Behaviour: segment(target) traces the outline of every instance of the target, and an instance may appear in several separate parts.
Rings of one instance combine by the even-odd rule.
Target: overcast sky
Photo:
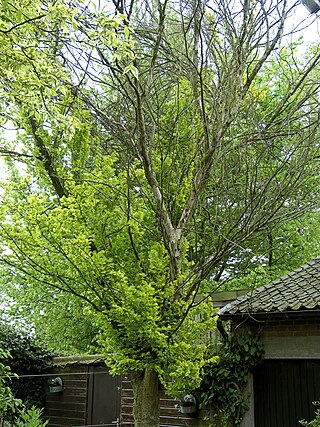
[[[320,11],[316,14],[310,14],[306,8],[301,4],[296,8],[295,14],[292,19],[287,21],[287,31],[290,32],[292,28],[296,30],[292,36],[294,40],[301,35],[306,43],[315,42],[319,41],[320,37]]]

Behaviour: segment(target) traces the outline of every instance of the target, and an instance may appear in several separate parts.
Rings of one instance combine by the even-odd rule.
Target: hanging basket
[[[48,382],[49,388],[49,392],[51,393],[55,393],[62,392],[64,388],[63,387],[63,382],[61,378],[59,377],[54,377],[56,378],[51,378]]]
[[[180,401],[180,412],[184,414],[193,414],[197,413],[198,409],[198,407],[196,399],[192,394],[186,394]]]

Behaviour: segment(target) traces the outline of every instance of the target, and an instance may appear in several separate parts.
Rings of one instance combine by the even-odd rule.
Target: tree
[[[2,261],[14,278],[37,287],[50,287],[79,297],[96,318],[109,364],[115,372],[129,372],[134,392],[134,412],[136,427],[157,426],[159,422],[159,380],[174,394],[198,386],[207,356],[204,332],[214,326],[214,313],[208,298],[200,302],[197,297],[203,281],[209,278],[212,293],[228,261],[234,254],[266,231],[315,207],[317,199],[314,185],[318,177],[319,159],[318,132],[319,48],[315,45],[304,58],[299,58],[295,49],[287,46],[283,37],[285,22],[298,6],[285,0],[228,2],[224,0],[168,2],[116,1],[100,10],[92,4],[38,1],[30,4],[26,1],[3,5],[1,13],[1,95],[5,102],[2,113],[4,126],[10,120],[17,130],[13,144],[3,141],[2,154],[10,157],[11,182],[5,182],[1,215]],[[15,166],[17,161],[24,162],[22,171]]]
[[[16,273],[15,277],[7,274],[6,268],[3,268],[3,275],[0,280],[1,295],[2,305],[0,310],[2,321],[15,326],[26,333],[36,336],[37,340],[52,349],[55,354],[63,355],[64,354],[99,354],[103,351],[97,341],[99,336],[99,329],[95,322],[95,317],[87,312],[85,302],[69,293],[61,292],[57,289],[40,287],[34,290],[34,286],[29,286],[25,284],[25,278]]]
[[[234,252],[234,256],[227,261],[220,281],[222,290],[241,289],[253,289],[264,285],[297,268],[313,258],[318,257],[320,252],[319,241],[319,212],[311,212],[299,218],[272,226]],[[202,286],[204,290],[210,291],[210,281],[205,281]]]

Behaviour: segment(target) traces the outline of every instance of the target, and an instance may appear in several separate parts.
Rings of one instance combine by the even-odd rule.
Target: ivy
[[[40,407],[44,405],[45,387],[45,379],[41,377],[32,377],[31,375],[38,374],[42,372],[48,367],[53,355],[51,351],[36,344],[32,337],[14,329],[4,323],[0,324],[0,366],[7,367],[9,373],[13,372],[15,375],[11,376],[10,385],[10,391],[15,398],[23,403],[28,408],[35,406]],[[7,412],[12,413],[14,408],[10,407]],[[29,377],[25,377],[19,378],[19,375],[30,375]]]
[[[250,371],[261,361],[263,354],[263,347],[258,336],[249,331],[244,333],[230,333],[223,342],[217,345],[217,350],[218,359],[214,362],[210,364],[206,370],[200,391],[202,406],[208,408],[208,417],[210,421],[210,425],[217,427],[234,427],[239,426],[247,408],[248,398],[244,393]]]

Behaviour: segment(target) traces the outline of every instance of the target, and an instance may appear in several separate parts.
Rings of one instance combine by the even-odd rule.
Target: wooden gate
[[[298,421],[304,419],[309,420],[314,418],[315,409],[319,409],[320,393],[320,360],[266,360],[254,371],[254,393],[255,427],[301,427]]]

